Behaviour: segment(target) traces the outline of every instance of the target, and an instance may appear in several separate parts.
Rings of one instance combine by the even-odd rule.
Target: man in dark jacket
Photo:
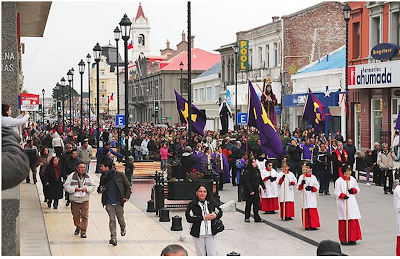
[[[236,141],[236,143],[235,147],[232,148],[232,152],[231,157],[230,164],[232,179],[232,185],[235,186],[238,184],[236,178],[237,174],[236,165],[237,158],[238,159],[242,158],[242,154],[241,147],[242,145],[240,141]]]
[[[378,165],[377,162],[377,158],[378,154],[381,150],[380,144],[377,142],[375,142],[374,145],[374,149],[372,152],[373,173],[373,182],[378,186],[382,186],[381,170]]]
[[[109,227],[111,239],[110,239],[109,243],[115,246],[117,245],[116,222],[116,216],[120,226],[122,236],[126,236],[126,226],[124,218],[124,203],[128,201],[131,193],[130,184],[127,178],[123,173],[115,171],[110,160],[108,159],[104,159],[101,163],[101,170],[103,174],[100,180],[100,184],[99,189],[102,194],[102,205],[106,207],[106,210],[109,216]]]
[[[65,182],[68,177],[71,173],[76,171],[77,164],[81,161],[78,157],[78,153],[76,148],[73,148],[70,154],[65,160],[65,161],[62,165],[62,174],[61,172],[64,181],[62,182]],[[67,192],[65,192],[65,199],[67,200],[66,205],[67,206],[71,205],[70,204],[69,193]]]
[[[36,177],[37,171],[36,159],[38,155],[38,151],[36,146],[33,145],[33,140],[28,140],[25,149],[24,149],[27,155],[28,155],[30,168],[32,172],[34,185],[35,183],[36,185],[37,179]],[[30,180],[29,173],[26,179],[26,183],[30,183]]]
[[[320,195],[330,195],[329,192],[329,184],[331,176],[331,172],[330,168],[332,157],[327,151],[326,153],[326,148],[325,144],[321,144],[320,146],[320,150],[316,156],[315,163],[316,175],[318,175],[318,178],[320,183],[320,187],[319,191]]]
[[[43,139],[42,144],[50,149],[54,148],[52,146],[52,138],[50,134],[51,133],[47,133]]]
[[[182,166],[181,169],[181,173],[179,176],[179,178],[185,178],[186,173],[191,172],[193,171],[194,167],[197,163],[197,161],[192,152],[192,148],[190,146],[186,146],[185,148],[185,152],[182,154],[181,158],[181,162]]]
[[[352,176],[355,177],[355,171],[353,169],[354,164],[355,160],[356,149],[353,143],[352,139],[348,139],[346,144],[344,144],[343,149],[346,150],[346,151],[348,155],[348,166],[349,164],[352,170]]]
[[[302,148],[299,145],[296,139],[295,139],[291,141],[291,145],[288,146],[288,152],[289,156],[288,160],[291,171],[294,173],[297,178],[302,174],[301,164],[302,164],[301,160],[301,156],[303,152]]]

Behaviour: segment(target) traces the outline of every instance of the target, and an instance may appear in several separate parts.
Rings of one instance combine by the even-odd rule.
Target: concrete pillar
[[[20,58],[17,31],[17,6],[16,2],[2,2],[2,47],[1,51],[2,61],[2,76],[1,80],[2,88],[2,103],[6,103],[10,105],[14,116],[18,113],[18,98],[21,88],[22,76],[20,73]],[[20,255],[20,240],[19,235],[20,231],[19,226],[20,198],[20,188],[18,186],[2,192],[2,256],[16,256]]]

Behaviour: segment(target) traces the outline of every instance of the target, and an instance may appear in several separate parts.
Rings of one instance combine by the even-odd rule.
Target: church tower
[[[148,18],[144,14],[142,7],[141,2],[139,2],[139,7],[136,16],[132,21],[131,32],[131,38],[133,46],[131,50],[131,59],[134,63],[138,59],[140,54],[143,53],[145,57],[150,54],[150,29],[151,29]]]

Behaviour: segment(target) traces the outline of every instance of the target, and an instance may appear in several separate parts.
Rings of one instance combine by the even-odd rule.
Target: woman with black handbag
[[[185,214],[187,221],[192,224],[190,234],[193,235],[197,256],[216,256],[218,255],[215,235],[223,230],[223,225],[220,219],[222,216],[222,211],[217,204],[213,202],[212,194],[205,185],[199,184],[196,188],[196,198],[189,203]]]

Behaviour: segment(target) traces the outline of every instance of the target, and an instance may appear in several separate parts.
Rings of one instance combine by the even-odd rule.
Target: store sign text
[[[363,65],[349,66],[348,71],[348,82],[349,88],[379,87],[385,87],[400,86],[400,78],[399,73],[394,73],[394,71],[400,71],[400,62],[395,61],[393,62],[386,62],[369,64]]]

